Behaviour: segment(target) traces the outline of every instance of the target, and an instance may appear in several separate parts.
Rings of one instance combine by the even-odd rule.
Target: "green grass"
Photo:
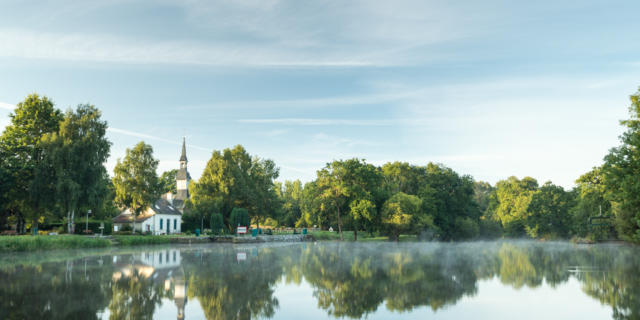
[[[137,236],[133,235],[129,236],[123,235],[113,236],[113,238],[117,241],[119,246],[130,246],[141,245],[164,244],[168,244],[171,242],[171,238],[166,236],[150,236],[152,235],[144,236]]]
[[[6,236],[0,237],[0,252],[32,251],[41,250],[62,249],[91,248],[108,247],[112,244],[108,239],[92,238],[84,236],[69,235],[47,236],[33,236],[28,235],[24,236]]]
[[[336,231],[331,232],[324,230],[318,230],[309,232],[315,239],[321,241],[325,241],[340,240],[340,234]],[[371,235],[367,232],[362,231],[358,233],[358,242],[389,241],[388,237],[383,235],[375,234]],[[354,241],[354,231],[343,231],[344,241]],[[399,241],[414,241],[418,238],[414,235],[401,235]]]

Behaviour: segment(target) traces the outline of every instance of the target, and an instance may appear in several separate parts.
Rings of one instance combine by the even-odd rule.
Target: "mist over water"
[[[0,255],[0,319],[266,319],[324,319],[328,318],[409,319],[427,318],[448,319],[542,319],[638,319],[640,313],[640,248],[623,244],[577,245],[564,242],[499,241],[493,242],[445,243],[349,243],[330,242],[260,245],[209,245],[73,251]]]

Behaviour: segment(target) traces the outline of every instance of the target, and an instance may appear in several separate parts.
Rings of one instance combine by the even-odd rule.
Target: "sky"
[[[110,127],[108,137],[113,144],[107,166],[110,173],[119,157],[141,140],[152,145],[159,161],[159,172],[177,168],[182,137],[186,137],[190,174],[198,179],[213,151],[243,145],[251,155],[274,160],[280,169],[280,180],[313,180],[318,169],[333,160],[357,157],[379,166],[389,161],[402,161],[421,166],[433,161],[492,184],[510,176],[529,176],[570,188],[580,175],[601,164],[609,149],[616,146],[623,130],[618,121],[628,116],[629,97],[640,85],[639,1],[436,1],[422,0],[370,1],[230,0],[142,0],[54,1],[0,0],[0,129],[8,125],[12,108],[32,92],[48,96],[63,110],[88,102],[99,108]]]

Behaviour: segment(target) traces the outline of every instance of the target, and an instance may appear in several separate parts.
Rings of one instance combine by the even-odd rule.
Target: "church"
[[[147,209],[137,216],[135,226],[136,231],[143,233],[150,233],[157,235],[181,233],[181,223],[186,201],[190,197],[188,187],[191,177],[187,169],[186,142],[183,137],[182,152],[179,160],[180,167],[176,175],[176,194],[170,192],[163,195],[153,203],[148,206]],[[124,227],[133,225],[133,217],[131,209],[125,209],[117,216],[113,220],[114,231],[121,231]]]

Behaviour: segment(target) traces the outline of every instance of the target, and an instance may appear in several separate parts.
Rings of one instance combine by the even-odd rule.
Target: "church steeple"
[[[182,151],[180,159],[179,158],[181,168],[186,168],[187,163],[186,150],[186,140],[184,136],[183,138]]]
[[[184,136],[183,138],[182,150],[180,160],[180,168],[176,175],[176,182],[177,190],[175,199],[183,202],[189,198],[188,186],[191,179],[187,169],[186,143]],[[176,205],[179,210],[182,209],[182,205]]]

